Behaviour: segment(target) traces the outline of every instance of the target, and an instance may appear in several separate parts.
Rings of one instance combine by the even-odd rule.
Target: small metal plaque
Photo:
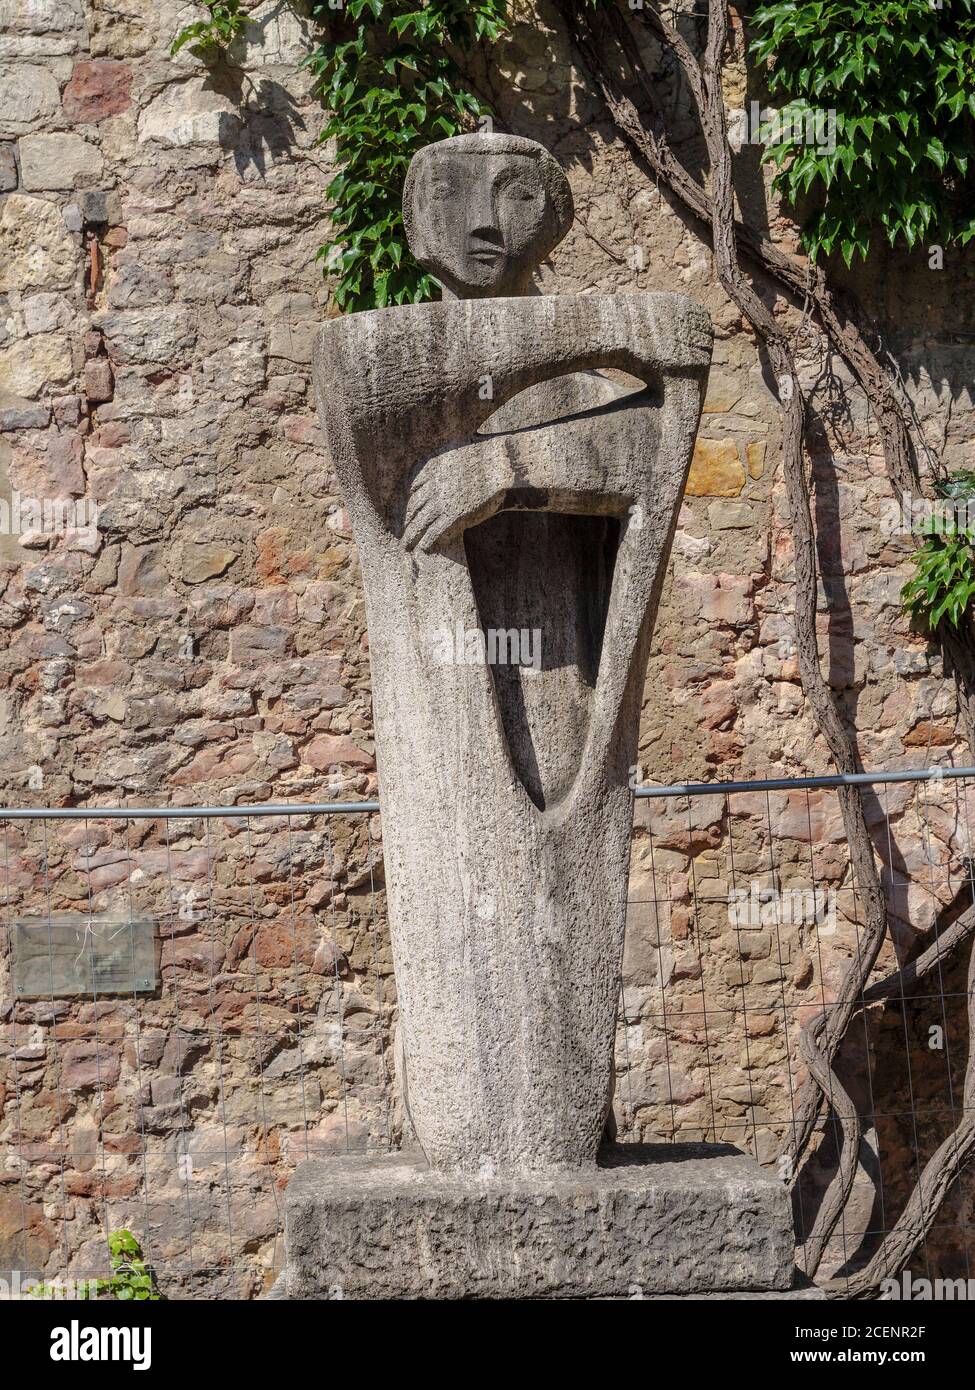
[[[91,917],[79,914],[37,918],[22,918],[15,921],[12,936],[12,965],[15,997],[23,999],[41,999],[151,993],[160,985],[159,954],[155,920]]]

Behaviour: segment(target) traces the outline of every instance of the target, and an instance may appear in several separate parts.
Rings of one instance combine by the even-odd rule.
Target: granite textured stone
[[[296,1298],[588,1298],[792,1290],[795,1276],[790,1204],[786,1185],[730,1145],[622,1145],[608,1149],[599,1167],[576,1173],[476,1178],[435,1172],[416,1155],[347,1155],[300,1165],[285,1194],[285,1235],[288,1262],[281,1296]]]
[[[404,192],[404,216],[414,252],[444,283],[444,301],[352,315],[325,324],[316,347],[315,380],[328,453],[344,491],[363,569],[373,673],[387,887],[400,1018],[397,1071],[416,1138],[434,1167],[520,1172],[593,1164],[612,1100],[613,1047],[622,958],[633,763],[646,655],[697,426],[712,340],[709,316],[683,296],[648,294],[527,296],[530,269],[567,233],[573,205],[565,176],[536,142],[505,136],[463,136],[426,148],[413,161]],[[537,643],[532,668],[510,646]]]

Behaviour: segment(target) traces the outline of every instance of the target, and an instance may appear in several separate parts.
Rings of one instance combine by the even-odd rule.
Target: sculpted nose
[[[492,190],[489,185],[483,184],[476,187],[472,192],[468,208],[468,229],[471,236],[497,240],[500,230]]]

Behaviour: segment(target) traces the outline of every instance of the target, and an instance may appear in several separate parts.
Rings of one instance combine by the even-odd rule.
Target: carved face
[[[439,280],[448,294],[464,299],[525,294],[533,269],[553,248],[565,233],[564,200],[569,197],[566,185],[562,207],[557,207],[552,182],[565,177],[546,153],[544,163],[533,154],[493,147],[489,137],[463,137],[431,147],[419,156],[408,188],[407,227],[411,248],[418,261]]]

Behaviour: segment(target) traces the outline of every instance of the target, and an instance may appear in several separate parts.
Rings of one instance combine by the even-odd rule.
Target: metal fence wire
[[[256,1297],[282,1268],[283,1191],[298,1162],[342,1151],[395,1148],[402,1131],[391,1062],[396,999],[387,931],[379,803],[365,801],[240,807],[11,809],[0,812],[4,912],[0,972],[0,1290],[14,1297],[27,1278],[76,1282],[108,1273],[107,1232],[131,1230],[168,1297]],[[798,1029],[835,1000],[845,970],[861,948],[863,914],[836,795],[843,782],[863,783],[891,927],[875,972],[884,976],[913,958],[975,902],[973,768],[636,789],[626,941],[617,1046],[615,1113],[621,1140],[731,1142],[791,1179],[786,1159],[803,1074]],[[841,1281],[862,1268],[896,1221],[928,1158],[959,1124],[968,1047],[967,950],[913,992],[864,1006],[850,1027],[837,1064],[862,1119],[863,1137],[855,1186],[818,1273]],[[969,1278],[974,1186],[962,1177],[942,1205],[910,1267],[921,1277]],[[838,1130],[828,1112],[793,1195],[800,1246],[837,1165]]]

